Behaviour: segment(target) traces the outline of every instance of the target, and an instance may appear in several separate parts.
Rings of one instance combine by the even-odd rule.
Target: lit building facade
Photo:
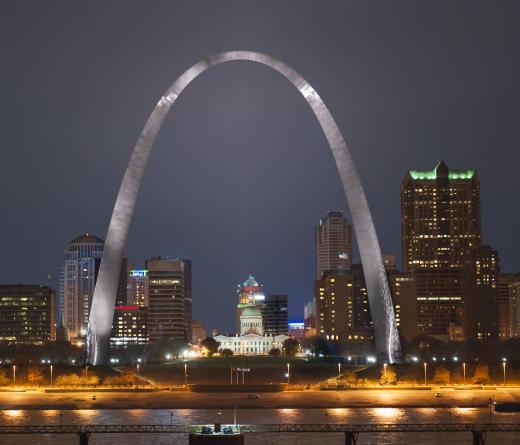
[[[492,338],[498,338],[498,311],[497,288],[499,277],[499,264],[498,253],[489,246],[478,246],[468,251],[464,266],[464,336],[469,339],[485,340]]]
[[[73,239],[68,245],[65,251],[65,260],[60,277],[60,304],[63,308],[63,315],[65,326],[71,342],[79,342],[86,336],[90,309],[95,285],[96,267],[96,260],[100,260],[103,253],[104,241],[96,236],[87,233]]]
[[[510,295],[510,286],[515,283],[520,282],[520,273],[499,273],[497,288],[498,318],[499,339],[503,341],[510,339],[513,335],[512,330],[511,310],[512,311]]]
[[[388,278],[394,305],[394,311],[397,325],[400,335],[403,340],[410,341],[420,333],[418,328],[417,319],[417,292],[415,276],[413,273],[400,272],[396,270],[390,270],[388,273]]]
[[[265,299],[265,304],[262,310],[263,322],[265,333],[276,336],[279,335],[288,335],[288,296],[278,294],[276,295],[267,295]]]
[[[329,211],[325,217],[320,222],[315,231],[316,259],[316,279],[321,279],[322,275],[325,271],[341,269],[350,270],[352,258],[352,227],[347,222],[341,211]]]
[[[116,306],[114,312],[114,319],[110,341],[112,347],[124,347],[132,345],[142,345],[148,343],[147,316],[147,310],[136,305],[127,305],[125,306]]]
[[[509,285],[510,305],[510,338],[520,338],[520,281],[518,282],[512,283]]]
[[[305,337],[305,325],[303,321],[299,321],[301,322],[289,322],[288,324],[289,336],[294,339],[301,342]]]
[[[149,293],[149,287],[148,270],[144,269],[130,269],[128,276],[128,299],[127,303],[130,305],[136,305],[142,308],[148,307]]]
[[[46,286],[16,284],[18,285],[0,285],[0,344],[14,344],[41,345],[55,340],[55,291]]]
[[[447,338],[450,324],[461,324],[463,317],[463,302],[462,269],[466,252],[470,249],[479,246],[481,241],[480,202],[480,183],[475,170],[450,170],[442,160],[432,171],[420,171],[410,170],[406,175],[401,186],[402,242],[404,272],[416,273],[417,299],[417,323],[421,333]]]
[[[370,342],[373,338],[373,332],[367,293],[361,265],[353,265],[350,271],[343,270],[327,271],[323,273],[323,278],[316,281],[315,294],[317,318],[317,334],[330,340],[344,342]]]
[[[191,260],[154,258],[146,261],[146,267],[148,274],[149,301],[147,322],[148,326],[148,334],[150,342],[156,341],[163,337],[182,339],[187,340],[191,339]]]

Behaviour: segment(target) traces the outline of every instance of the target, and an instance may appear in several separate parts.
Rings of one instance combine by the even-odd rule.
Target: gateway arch
[[[231,51],[216,54],[193,65],[176,80],[161,98],[146,122],[133,151],[116,200],[107,235],[89,318],[87,338],[87,361],[94,365],[102,365],[108,362],[110,336],[121,264],[137,196],[145,168],[157,136],[168,112],[180,94],[193,79],[213,66],[230,61],[248,61],[260,63],[277,71],[296,87],[313,111],[325,135],[335,160],[348,202],[365,277],[375,336],[377,354],[380,361],[392,363],[400,361],[400,346],[392,301],[376,232],[363,188],[349,150],[329,110],[312,86],[299,74],[283,62],[265,54],[249,51]]]

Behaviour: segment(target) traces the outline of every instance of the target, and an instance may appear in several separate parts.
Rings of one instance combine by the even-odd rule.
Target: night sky
[[[293,67],[311,83],[331,110],[351,150],[367,194],[383,252],[401,257],[400,226],[400,184],[407,169],[432,169],[441,158],[453,169],[476,168],[481,180],[483,241],[499,251],[503,271],[519,271],[518,248],[520,136],[519,114],[520,92],[520,2],[436,1],[328,2],[306,1],[106,1],[92,2],[3,0],[0,6],[0,73],[1,185],[0,283],[46,283],[56,288],[65,245],[74,237],[88,231],[104,239],[122,175],[142,127],[163,92],[188,66],[213,53],[229,50],[254,50],[269,53]],[[291,319],[303,318],[303,304],[312,298],[314,273],[314,227],[327,210],[347,210],[343,190],[325,139],[304,99],[283,77],[266,67],[246,62],[232,62],[213,68],[194,81],[175,104],[161,132],[146,171],[129,236],[127,256],[142,266],[146,258],[158,255],[193,259],[193,317],[224,331],[234,331],[237,284],[253,272],[268,293],[289,293]]]

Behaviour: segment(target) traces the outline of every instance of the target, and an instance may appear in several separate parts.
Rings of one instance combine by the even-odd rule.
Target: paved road
[[[181,408],[192,409],[231,408],[235,406],[239,408],[306,408],[361,407],[482,407],[487,406],[489,398],[499,401],[520,402],[520,389],[493,390],[443,390],[443,398],[436,398],[436,391],[422,390],[368,390],[346,391],[291,391],[279,393],[261,393],[257,399],[249,399],[246,393],[198,393],[162,391],[155,393],[106,392],[102,393],[58,393],[50,394],[36,391],[20,392],[0,392],[0,409],[147,409],[168,409]],[[92,394],[96,394],[96,401],[91,400]]]

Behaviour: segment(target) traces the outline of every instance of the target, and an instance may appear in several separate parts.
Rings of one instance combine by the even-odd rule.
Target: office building
[[[510,338],[514,338],[516,339],[520,338],[520,281],[509,284],[509,288],[508,286],[510,298],[510,329],[509,327],[510,334]]]
[[[341,211],[329,211],[325,217],[320,222],[315,231],[316,259],[316,279],[322,279],[322,274],[326,271],[343,269],[349,271],[352,261],[352,227],[347,222]]]
[[[315,289],[315,295],[317,318],[317,334],[329,340],[344,342],[370,342],[373,337],[373,333],[367,293],[361,264],[354,264],[349,271],[342,269],[324,272],[321,280],[316,280]]]
[[[12,344],[41,345],[55,340],[55,291],[46,286],[17,284],[18,285],[0,285],[0,344]]]
[[[513,336],[512,331],[512,326],[511,313],[512,309],[510,301],[510,286],[515,283],[520,282],[520,273],[499,273],[497,288],[498,318],[499,339],[503,341],[510,339]]]
[[[450,170],[442,160],[432,171],[420,171],[410,170],[406,175],[401,186],[402,242],[404,272],[414,273],[416,278],[417,298],[417,316],[418,328],[422,334],[438,336],[447,340],[449,324],[461,324],[463,317],[463,300],[462,269],[466,253],[469,249],[479,246],[481,241],[480,206],[480,183],[475,170]]]
[[[136,305],[116,306],[114,312],[114,318],[110,342],[112,347],[126,347],[132,345],[142,345],[148,343],[147,316],[147,310]]]
[[[149,287],[148,270],[144,269],[130,269],[128,276],[128,305],[136,305],[142,308],[148,307],[149,291]]]
[[[464,266],[464,334],[465,338],[470,339],[484,340],[492,338],[498,338],[498,314],[497,285],[499,277],[499,266],[498,253],[489,246],[479,246],[473,248],[468,251]]]
[[[69,335],[69,341],[82,344],[87,331],[89,315],[95,284],[96,261],[102,257],[104,245],[104,241],[96,236],[87,233],[73,239],[68,245],[65,251],[65,261],[60,276],[60,304],[63,308],[64,323]]]
[[[294,339],[301,342],[305,337],[305,325],[303,321],[298,321],[300,322],[289,322],[288,325],[289,336]]]
[[[191,339],[191,260],[165,259],[159,257],[147,260],[145,265],[148,272],[148,286],[149,292],[148,303],[148,316],[147,320],[149,340],[153,342],[161,338],[180,339],[187,340]]]
[[[288,295],[267,295],[265,299],[265,304],[262,310],[263,321],[265,333],[276,336],[279,335],[288,335]]]

